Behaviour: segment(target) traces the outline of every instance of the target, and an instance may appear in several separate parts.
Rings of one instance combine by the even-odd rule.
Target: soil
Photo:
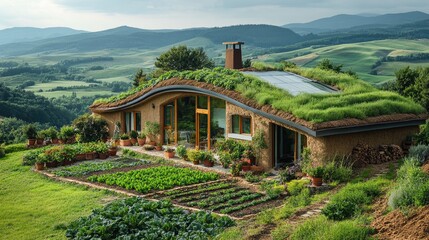
[[[374,214],[374,220],[371,224],[371,228],[375,229],[376,233],[373,237],[381,240],[385,239],[398,240],[404,240],[429,239],[429,206],[411,209],[406,215],[399,210],[395,210],[391,212],[387,213],[387,199],[383,198],[378,200],[372,207],[376,210]]]

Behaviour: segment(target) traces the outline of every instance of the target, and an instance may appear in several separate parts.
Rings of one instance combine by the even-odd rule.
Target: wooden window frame
[[[122,129],[124,133],[126,133],[127,127],[126,114],[131,113],[132,118],[134,121],[133,125],[130,129],[130,131],[138,131],[136,130],[137,124],[137,116],[136,118],[137,113],[140,113],[140,116],[142,116],[140,111],[126,111],[128,112],[123,112],[122,119],[122,120],[124,124],[121,125],[123,126]],[[141,123],[140,121],[140,125],[142,129]]]
[[[253,134],[253,126],[252,128],[253,121],[251,116],[245,116],[236,114],[232,114],[234,115],[231,115],[231,132],[229,133],[245,135],[249,135],[252,136]],[[250,133],[244,133],[243,128],[243,118],[248,118],[250,121]],[[234,132],[233,119],[234,116],[238,116],[239,122],[239,131],[238,133]]]

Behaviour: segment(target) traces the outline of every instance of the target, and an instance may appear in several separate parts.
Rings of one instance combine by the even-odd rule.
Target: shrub
[[[3,145],[0,145],[0,158],[2,158],[6,156],[6,153],[4,148]]]
[[[284,185],[280,185],[277,181],[263,181],[260,186],[260,188],[261,190],[266,192],[267,195],[271,198],[275,198],[277,197],[285,191],[285,187]]]
[[[419,166],[419,162],[413,158],[406,158],[403,165],[399,169],[397,173],[397,184],[390,194],[388,202],[389,206],[394,209],[399,208],[405,208],[409,206],[420,206],[424,205],[429,204],[429,176],[425,174]]]
[[[136,139],[139,135],[137,131],[133,130],[132,130],[129,135],[130,135],[130,138]]]
[[[10,153],[22,151],[27,150],[27,147],[25,143],[18,143],[16,144],[12,144],[4,146],[5,153]]]
[[[67,140],[71,138],[75,135],[75,131],[73,127],[71,126],[63,126],[62,128],[61,126],[60,133],[60,139]]]
[[[160,124],[157,122],[146,121],[145,124],[144,133],[145,133],[148,138],[149,136],[150,141],[156,141],[158,134],[159,136],[160,130]]]
[[[300,194],[303,189],[307,187],[306,186],[311,182],[307,179],[303,179],[299,180],[293,180],[288,183],[287,184],[287,191],[288,191],[290,195],[294,196]]]
[[[128,140],[129,139],[129,135],[125,133],[121,135],[120,138],[122,140]]]
[[[324,174],[324,168],[320,166],[317,167],[309,168],[306,170],[308,174],[312,177],[321,178],[323,178]]]
[[[429,159],[429,145],[421,145],[421,144],[419,145],[410,147],[408,156],[417,160],[421,166],[426,160],[427,159]]]
[[[420,144],[429,145],[429,120],[427,120],[425,124],[420,126],[420,131],[415,137],[416,140],[418,144]]]
[[[100,117],[91,115],[89,114],[85,114],[73,120],[73,125],[76,129],[76,134],[77,132],[80,136],[80,142],[93,142],[101,140],[108,137],[108,126],[107,121]]]
[[[228,152],[224,151],[218,153],[219,157],[219,160],[221,164],[224,168],[228,168],[229,166],[233,161],[232,156],[233,155]]]
[[[59,134],[56,128],[55,127],[51,127],[47,129],[46,130],[46,136],[50,138],[51,139],[56,139],[58,138],[58,134]]]
[[[335,161],[331,161],[325,165],[324,164],[323,180],[327,182],[334,182],[332,181],[344,182],[348,181],[351,177],[353,171],[352,170],[351,166],[346,166],[343,161],[337,161],[333,160]]]
[[[262,179],[262,177],[254,174],[251,172],[246,172],[244,176],[246,181],[251,182],[249,183],[253,183],[260,182]]]
[[[42,153],[46,150],[46,146],[45,148],[41,148],[33,150],[31,150],[27,152],[23,155],[23,165],[28,166],[34,165],[37,159],[37,156]]]
[[[300,207],[308,206],[311,202],[311,193],[309,188],[303,188],[299,193],[299,194],[292,196],[287,200],[290,205],[295,208]]]

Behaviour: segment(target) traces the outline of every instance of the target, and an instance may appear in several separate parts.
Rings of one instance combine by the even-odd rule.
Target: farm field
[[[409,65],[415,66],[429,64],[429,60],[416,62],[412,61],[396,62],[389,62],[376,68],[377,75],[371,75],[372,67],[374,63],[382,57],[389,56],[402,56],[414,53],[429,52],[429,39],[418,40],[396,39],[394,40],[385,40],[373,41],[349,44],[345,44],[323,47],[310,47],[287,52],[277,53],[259,56],[258,59],[265,62],[278,62],[284,60],[292,61],[301,66],[308,67],[312,67],[316,66],[318,61],[327,58],[337,64],[343,64],[345,70],[350,69],[358,74],[360,78],[373,84],[377,84],[394,79],[394,72],[400,68]]]

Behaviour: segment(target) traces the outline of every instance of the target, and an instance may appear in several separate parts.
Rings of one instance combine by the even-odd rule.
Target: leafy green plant
[[[183,145],[179,145],[178,147],[177,145],[176,152],[179,157],[185,159],[183,160],[187,160],[188,159],[187,150],[185,146]]]
[[[139,134],[138,132],[138,138],[142,139],[146,139],[146,134],[144,132],[140,132]]]
[[[35,139],[37,135],[37,131],[35,126],[33,124],[29,124],[25,126],[24,130],[25,134],[27,137],[27,139]]]
[[[151,168],[126,172],[122,172],[111,174],[107,174],[89,177],[88,181],[104,183],[108,185],[116,185],[130,190],[132,189],[142,193],[146,193],[152,190],[163,190],[175,187],[176,186],[182,186],[216,180],[220,177],[218,174],[210,172],[201,172],[201,171],[184,168],[180,168],[168,166],[162,166]]]
[[[71,138],[75,135],[75,132],[74,127],[70,126],[63,126],[62,128],[61,126],[59,137],[60,135],[60,139],[65,140],[67,140]]]
[[[394,209],[399,208],[406,208],[410,206],[421,206],[429,204],[429,176],[423,172],[419,166],[419,160],[412,158],[405,158],[403,164],[397,172],[397,185],[393,189],[390,194],[388,202],[389,206]]]
[[[24,143],[16,143],[18,144],[13,144],[5,145],[4,147],[5,153],[10,153],[22,151],[27,150],[27,145]]]
[[[128,134],[125,133],[121,135],[120,138],[122,140],[128,140],[130,138]]]
[[[254,132],[252,139],[252,146],[256,154],[256,165],[258,165],[258,163],[261,158],[262,154],[262,150],[268,148],[268,146],[265,140],[265,134],[263,130],[259,129]]]
[[[154,122],[149,121],[145,122],[145,124],[144,133],[149,137],[150,141],[156,141],[157,137],[160,133],[160,126],[158,122]]]
[[[271,180],[269,181],[263,181],[260,186],[260,188],[261,190],[266,192],[267,195],[273,198],[276,198],[285,191],[285,187],[284,185],[280,185],[277,181]]]
[[[331,182],[335,181],[340,182],[347,182],[351,177],[353,172],[351,166],[349,166],[345,165],[345,161],[343,160],[333,160],[324,165],[324,169],[322,178],[323,178],[325,182]]]
[[[248,172],[244,174],[244,176],[245,180],[251,183],[253,183],[260,182],[262,179],[262,177],[258,175],[252,173],[252,172]]]
[[[109,204],[103,208],[94,210],[92,214],[87,217],[83,217],[73,222],[68,226],[66,234],[67,238],[72,239],[80,238],[85,239],[92,239],[96,238],[101,239],[209,239],[220,233],[226,228],[234,225],[234,223],[229,217],[218,217],[206,212],[189,212],[173,206],[170,202],[163,201],[155,202],[133,197],[121,200],[117,200]]]
[[[232,156],[229,152],[223,151],[222,152],[218,152],[219,160],[221,164],[224,168],[228,168],[229,166],[232,162],[233,161]]]
[[[129,135],[131,137],[129,138],[135,139],[139,136],[138,132],[134,130],[132,130]]]
[[[301,192],[306,186],[310,184],[310,180],[308,179],[302,179],[298,180],[293,180],[288,183],[287,184],[287,191],[288,191],[290,195],[295,196],[301,193]]]
[[[422,145],[420,144],[416,146],[411,146],[409,150],[408,157],[413,158],[415,158],[421,166],[428,158],[429,160],[429,145]]]
[[[80,137],[80,142],[92,142],[99,141],[104,138],[108,138],[108,125],[106,120],[100,117],[88,114],[85,114],[80,116],[73,121],[73,125],[76,130],[76,132]]]
[[[324,174],[324,169],[325,171],[324,167],[320,166],[317,167],[307,168],[307,170],[306,170],[309,175],[309,176],[319,178],[323,178]]]

